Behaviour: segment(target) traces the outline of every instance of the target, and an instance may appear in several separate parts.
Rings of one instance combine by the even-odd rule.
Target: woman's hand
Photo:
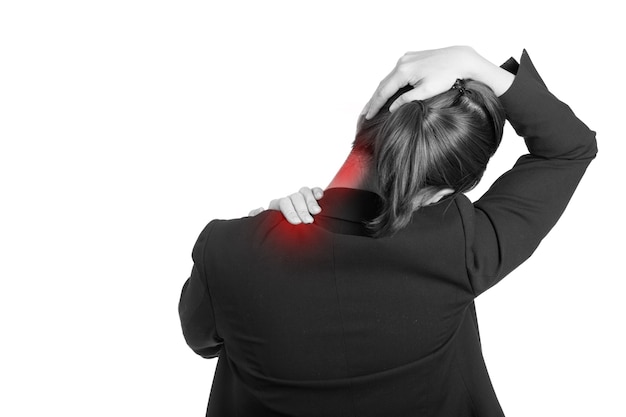
[[[389,109],[391,113],[404,103],[416,100],[423,100],[434,96],[450,89],[457,79],[471,78],[487,84],[494,92],[498,96],[504,93],[512,83],[514,76],[483,58],[472,48],[468,46],[454,46],[445,48],[413,52],[408,52],[400,58],[392,72],[383,79],[372,97],[366,105],[361,113],[367,119],[371,119],[400,88],[410,84],[415,87],[402,95],[392,103]]]
[[[312,223],[313,219],[312,215],[316,215],[322,211],[317,202],[323,197],[323,190],[317,186],[312,189],[303,186],[299,191],[286,197],[272,200],[269,205],[268,210],[280,210],[290,224]],[[249,216],[254,216],[264,211],[263,207],[250,211]]]

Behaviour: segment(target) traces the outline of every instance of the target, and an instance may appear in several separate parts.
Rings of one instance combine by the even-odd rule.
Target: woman
[[[186,340],[195,352],[205,357],[219,357],[207,415],[302,416],[503,416],[483,361],[473,300],[529,257],[560,216],[596,151],[595,135],[565,105],[548,92],[524,49],[519,65],[512,59],[499,68],[465,46],[406,54],[383,82],[360,118],[353,150],[323,195],[321,213],[310,189],[271,203],[269,208],[281,208],[288,218],[293,210],[307,226],[294,226],[284,221],[279,213],[270,210],[248,218],[208,223],[194,247],[194,269],[181,294],[180,315]],[[500,142],[505,115],[530,150],[474,204],[462,194],[478,182],[489,159]],[[308,213],[317,214],[313,223]]]

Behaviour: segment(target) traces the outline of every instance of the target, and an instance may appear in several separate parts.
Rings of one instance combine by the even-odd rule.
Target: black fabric
[[[503,67],[517,75],[511,87],[500,97],[512,126],[525,140],[530,153],[521,157],[512,169],[500,177],[474,205],[463,194],[417,210],[408,226],[392,237],[370,238],[362,222],[376,216],[381,200],[375,193],[345,188],[328,189],[320,203],[323,210],[310,225],[290,225],[279,212],[268,211],[251,218],[211,221],[200,235],[192,252],[194,268],[182,291],[179,307],[182,329],[188,345],[205,358],[219,357],[207,411],[210,417],[249,416],[372,416],[471,416],[490,417],[503,416],[482,356],[474,299],[527,259],[559,218],[596,151],[595,133],[587,128],[568,107],[548,91],[524,49],[519,65],[512,57]]]

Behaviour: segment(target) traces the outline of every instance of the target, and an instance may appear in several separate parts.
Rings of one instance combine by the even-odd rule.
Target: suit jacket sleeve
[[[466,235],[466,263],[472,291],[477,296],[495,284],[528,258],[559,219],[587,168],[597,152],[595,133],[576,117],[569,106],[557,99],[547,88],[524,49],[519,65],[512,58],[501,66],[516,75],[512,85],[500,98],[508,120],[518,135],[524,137],[529,153],[519,158],[513,168],[498,178],[486,193],[472,205],[467,198],[459,204]]]
[[[205,260],[204,256],[208,239],[210,235],[214,222],[210,222],[200,234],[194,246],[192,253],[192,259],[194,263],[190,276],[184,284],[179,303],[179,313],[183,334],[187,343],[192,350],[204,358],[218,357],[223,341],[218,335],[210,292],[207,282],[204,264]]]

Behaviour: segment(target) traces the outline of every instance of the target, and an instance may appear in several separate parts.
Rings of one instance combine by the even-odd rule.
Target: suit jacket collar
[[[319,201],[322,211],[319,215],[355,222],[362,222],[371,220],[379,214],[382,207],[383,200],[379,195],[373,192],[350,188],[337,187],[325,189],[323,198]]]

